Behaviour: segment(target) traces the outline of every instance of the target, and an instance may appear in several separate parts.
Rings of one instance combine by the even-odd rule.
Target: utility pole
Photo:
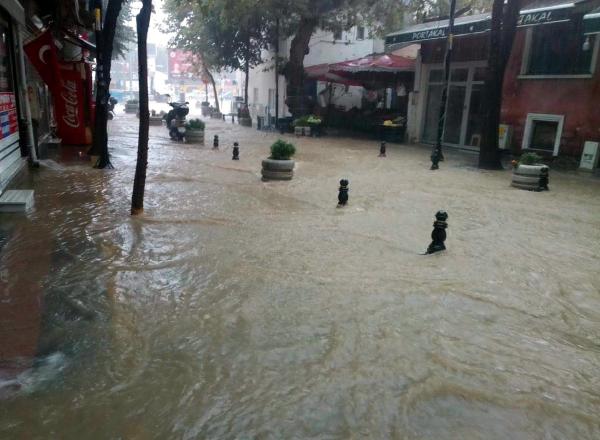
[[[446,110],[449,86],[451,62],[453,47],[453,41],[454,37],[453,33],[456,5],[456,0],[451,0],[450,4],[450,8],[446,49],[444,69],[445,78],[440,105],[436,144],[431,155],[431,160],[432,164],[430,169],[435,170],[439,169],[439,161],[443,161],[444,157],[442,151],[442,140],[446,117]]]

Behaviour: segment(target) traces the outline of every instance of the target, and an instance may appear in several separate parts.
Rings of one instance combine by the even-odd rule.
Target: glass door
[[[486,69],[479,64],[455,66],[451,71],[446,111],[446,118],[442,140],[445,145],[460,147],[471,147],[478,148],[481,140],[482,117],[481,106],[483,91],[483,81]],[[429,71],[426,105],[422,139],[425,143],[436,143],[440,103],[443,86],[443,69],[435,67]]]

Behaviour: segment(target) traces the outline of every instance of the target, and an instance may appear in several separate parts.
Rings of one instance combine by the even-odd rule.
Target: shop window
[[[356,37],[357,40],[364,40],[365,38],[365,27],[363,26],[357,26]]]
[[[534,26],[530,31],[531,35],[528,50],[529,55],[525,74],[530,75],[583,75],[593,73],[592,62],[596,48],[596,36],[590,36],[587,42],[582,30],[573,22]]]

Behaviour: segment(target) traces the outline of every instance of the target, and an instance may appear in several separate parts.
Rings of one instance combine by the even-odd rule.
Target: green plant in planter
[[[296,150],[294,145],[280,139],[274,143],[271,147],[271,154],[270,159],[277,160],[288,160],[295,154]]]
[[[520,165],[533,165],[541,163],[542,157],[537,154],[532,152],[528,152],[521,155],[521,156],[518,163]]]
[[[186,123],[185,128],[191,130],[204,130],[205,128],[205,124],[202,120],[198,119],[191,119]]]

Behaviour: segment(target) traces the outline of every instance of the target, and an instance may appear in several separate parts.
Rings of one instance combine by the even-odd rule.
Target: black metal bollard
[[[239,146],[238,142],[234,142],[234,144],[232,152],[233,153],[232,160],[239,160]]]
[[[213,144],[213,149],[218,149],[219,147],[219,139],[218,135],[214,135]]]
[[[386,142],[381,142],[380,148],[380,152],[379,157],[386,157]]]
[[[432,241],[430,245],[428,246],[426,254],[430,254],[441,251],[445,250],[446,248],[444,243],[446,239],[446,229],[448,225],[446,221],[448,219],[448,215],[445,211],[441,210],[435,214],[436,220],[433,224],[434,228],[431,235]]]
[[[231,122],[233,125],[234,121],[234,117],[235,117],[234,113],[231,113]]]
[[[348,194],[349,188],[348,190],[349,181],[345,179],[341,179],[343,180],[340,180],[340,184],[338,198],[338,207],[343,206],[347,204],[349,198]]]

